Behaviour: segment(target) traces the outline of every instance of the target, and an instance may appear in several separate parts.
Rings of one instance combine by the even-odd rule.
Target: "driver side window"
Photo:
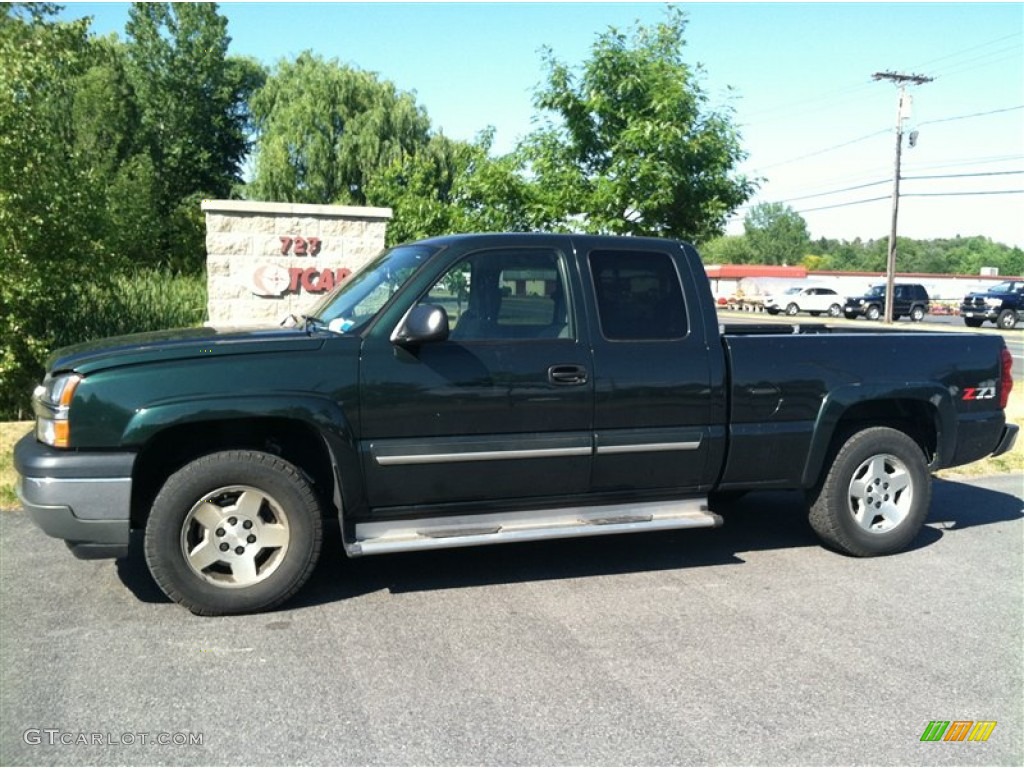
[[[456,264],[435,284],[420,303],[442,306],[448,314],[451,339],[457,341],[481,341],[527,339],[565,339],[575,337],[560,254],[547,249],[523,248],[485,251],[467,257]]]

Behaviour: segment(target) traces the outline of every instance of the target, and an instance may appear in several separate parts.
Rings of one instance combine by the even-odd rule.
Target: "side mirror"
[[[444,308],[436,305],[417,305],[410,311],[405,320],[398,328],[392,336],[392,342],[402,346],[412,346],[424,343],[448,340],[450,330],[448,316]]]

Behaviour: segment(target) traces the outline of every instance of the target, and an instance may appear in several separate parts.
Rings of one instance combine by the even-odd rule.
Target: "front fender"
[[[317,432],[324,441],[334,468],[336,486],[340,486],[340,493],[336,493],[339,509],[351,509],[357,505],[363,494],[358,448],[353,429],[342,404],[323,396],[292,392],[275,395],[247,396],[215,396],[170,401],[138,409],[128,421],[123,433],[121,444],[144,446],[167,429],[190,426],[199,431],[205,423],[272,418],[302,422]]]
[[[931,413],[936,433],[936,455],[933,463],[941,466],[942,458],[954,455],[956,443],[956,412],[954,400],[948,389],[931,382],[913,382],[905,384],[889,383],[874,384],[870,383],[852,384],[834,389],[824,398],[818,413],[810,446],[802,477],[802,487],[811,487],[817,482],[829,454],[830,448],[840,425],[854,407],[876,405],[884,407],[888,403],[912,401],[926,405]]]

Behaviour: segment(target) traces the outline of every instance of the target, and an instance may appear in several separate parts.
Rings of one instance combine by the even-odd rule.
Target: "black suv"
[[[970,293],[964,298],[959,310],[966,326],[979,328],[986,320],[995,323],[1000,329],[1012,329],[1024,316],[1024,281],[1012,280],[992,285],[987,291]]]
[[[893,321],[903,316],[909,316],[912,321],[920,322],[929,311],[930,301],[926,288],[919,284],[896,284],[894,290]],[[853,319],[859,316],[863,316],[870,320],[878,320],[884,315],[886,286],[882,284],[873,286],[863,296],[847,298],[843,311],[846,319]]]

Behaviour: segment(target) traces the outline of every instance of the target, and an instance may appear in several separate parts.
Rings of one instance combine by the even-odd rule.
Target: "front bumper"
[[[17,442],[14,453],[14,465],[18,474],[17,493],[26,512],[36,525],[52,537],[64,539],[73,553],[81,559],[120,557],[127,555],[130,529],[131,475],[136,453],[80,452],[54,449],[38,442],[32,433]]]
[[[960,310],[961,317],[974,318],[981,318],[988,321],[995,321],[1002,310],[1001,308],[994,308],[981,305],[961,305]]]

